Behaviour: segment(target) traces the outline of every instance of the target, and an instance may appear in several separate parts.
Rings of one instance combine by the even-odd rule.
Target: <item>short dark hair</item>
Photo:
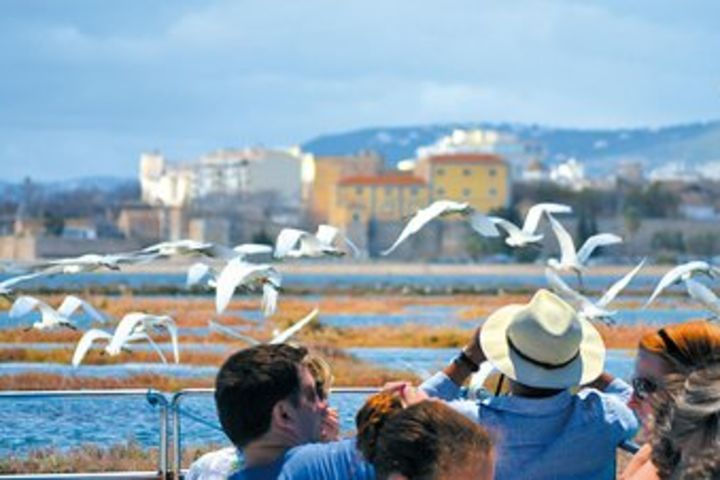
[[[260,345],[239,351],[230,356],[221,367],[216,378],[215,400],[220,422],[224,431],[236,447],[241,448],[266,433],[270,428],[273,409],[277,402],[289,398],[295,405],[299,400],[300,380],[298,367],[308,352],[304,347],[296,347],[285,344],[276,345]]]

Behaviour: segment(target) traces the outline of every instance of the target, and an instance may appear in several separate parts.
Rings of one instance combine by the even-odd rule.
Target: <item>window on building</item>
[[[410,192],[412,196],[417,196],[419,191],[417,187],[412,187]]]
[[[464,168],[462,172],[463,176],[470,176],[472,175],[472,171],[470,169],[466,168],[465,170]]]
[[[462,192],[464,197],[469,197],[471,193],[471,190],[468,188],[464,188]]]
[[[390,186],[386,186],[385,189],[385,195],[391,195],[393,191],[393,188]]]
[[[354,212],[352,215],[352,220],[355,222],[359,222],[360,220],[360,214],[358,212]]]
[[[435,175],[441,176],[445,174],[445,172],[444,168],[437,168],[435,172],[437,174]]]
[[[445,189],[441,187],[440,187],[436,189],[436,194],[441,196],[445,194]]]
[[[355,188],[355,192],[357,195],[361,195],[363,192],[363,187],[359,186],[356,186]]]
[[[495,168],[491,168],[489,171],[489,176],[494,177],[496,176],[497,172]]]
[[[490,196],[494,196],[493,197],[497,195],[497,190],[494,188],[490,188],[489,192]]]

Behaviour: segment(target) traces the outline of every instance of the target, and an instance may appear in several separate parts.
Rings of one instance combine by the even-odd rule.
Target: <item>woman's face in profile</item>
[[[635,413],[641,421],[643,428],[643,432],[646,436],[650,418],[654,412],[650,396],[654,393],[651,390],[657,391],[663,388],[665,384],[664,379],[666,375],[670,373],[670,368],[662,357],[656,354],[640,349],[636,357],[634,375],[633,374],[634,383],[645,387],[644,391],[634,388],[632,396],[628,405]]]

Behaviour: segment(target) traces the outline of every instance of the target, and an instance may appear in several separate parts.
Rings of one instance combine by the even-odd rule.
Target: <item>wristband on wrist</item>
[[[479,365],[472,360],[465,352],[464,350],[461,350],[457,357],[452,362],[457,365],[462,365],[469,370],[474,373],[479,370]]]

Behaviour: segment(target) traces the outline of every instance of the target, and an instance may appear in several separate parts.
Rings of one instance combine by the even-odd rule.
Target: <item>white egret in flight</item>
[[[506,244],[512,247],[523,247],[529,245],[536,244],[543,239],[543,235],[536,233],[542,216],[546,214],[572,213],[572,208],[566,205],[553,203],[540,203],[531,207],[527,213],[522,228],[507,220],[499,217],[491,216],[489,218],[495,225],[504,229],[508,234],[505,240]]]
[[[612,318],[618,311],[608,309],[609,304],[613,302],[619,293],[624,290],[644,265],[646,260],[644,258],[638,265],[620,279],[612,284],[608,290],[596,301],[590,299],[568,286],[556,272],[548,266],[545,270],[546,277],[552,289],[559,295],[576,306],[580,315],[589,320],[599,320],[608,323],[612,323]]]
[[[597,234],[590,237],[584,242],[580,249],[576,251],[573,238],[560,222],[551,215],[548,216],[553,230],[558,240],[561,251],[560,259],[550,258],[547,262],[549,266],[557,271],[571,271],[575,273],[582,289],[582,274],[586,268],[587,262],[592,254],[598,247],[621,243],[623,239],[617,235],[608,233]]]
[[[673,268],[666,273],[661,279],[645,304],[643,308],[648,307],[660,294],[666,288],[681,281],[691,278],[694,274],[704,274],[712,277],[716,277],[720,275],[720,269],[704,261],[691,261]]]
[[[486,216],[475,210],[466,202],[457,202],[449,200],[437,200],[428,206],[417,211],[408,222],[392,246],[380,253],[385,256],[391,253],[410,236],[416,233],[432,220],[454,214],[462,215],[468,222],[473,230],[479,234],[486,237],[497,237],[499,233],[493,222]]]

